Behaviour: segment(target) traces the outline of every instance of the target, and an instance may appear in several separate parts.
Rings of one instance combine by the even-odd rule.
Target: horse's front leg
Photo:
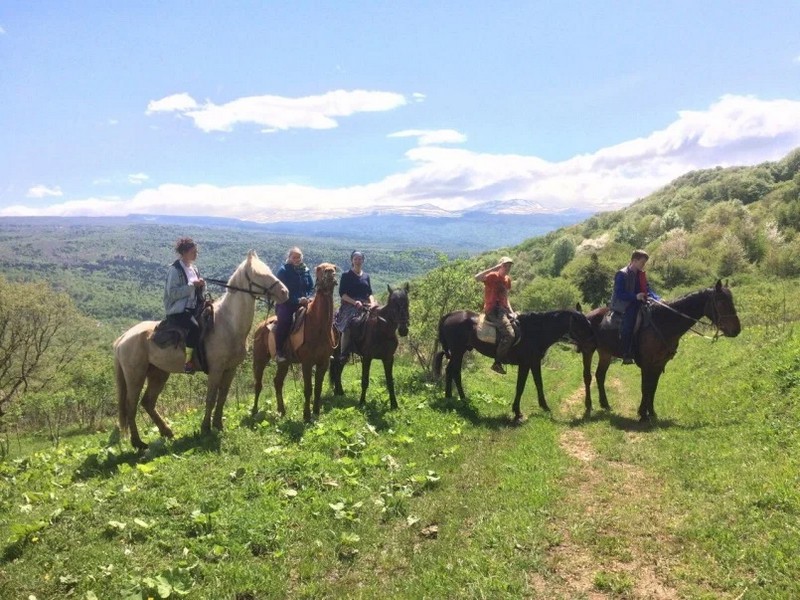
[[[150,417],[156,425],[162,437],[173,438],[174,436],[173,432],[158,412],[155,407],[157,399],[164,387],[170,374],[151,365],[148,371],[147,378],[147,387],[144,395],[141,401],[142,405]]]
[[[313,364],[310,360],[302,363],[302,370],[304,386],[304,400],[303,417],[305,422],[311,422],[312,419],[311,414],[311,405],[310,407],[312,391]]]
[[[321,406],[321,399],[322,389],[326,373],[330,365],[330,360],[327,359],[316,365],[315,376],[314,403],[313,412],[316,417],[320,414]]]
[[[547,412],[551,412],[545,398],[542,378],[541,365],[541,357],[535,357],[531,365],[531,370],[537,391],[538,402],[541,409]]]
[[[278,413],[283,417],[286,413],[283,397],[283,386],[289,367],[288,361],[278,363],[274,379],[274,387],[276,395],[276,400]]]
[[[600,353],[597,368],[595,372],[595,377],[597,384],[600,404],[603,409],[610,410],[605,388],[605,380],[607,372],[611,362],[612,357],[610,353]]]
[[[654,398],[659,380],[661,371],[657,369],[643,368],[641,371],[641,381],[642,397],[640,406],[638,412],[641,422],[645,423],[656,419],[656,414],[653,407],[654,402]]]
[[[260,394],[263,388],[262,382],[263,378],[263,373],[267,364],[266,360],[259,360],[259,358],[255,356],[255,348],[254,351],[253,367],[254,385],[254,403],[250,413],[254,416],[258,413],[258,405]]]
[[[227,370],[223,373],[221,379],[217,395],[217,401],[215,405],[213,421],[213,427],[222,432],[223,426],[223,412],[227,397],[236,371],[235,367]]]
[[[386,384],[390,399],[390,406],[393,410],[399,408],[396,399],[393,375],[393,355],[383,359],[383,363],[385,376]]]
[[[369,384],[369,376],[372,358],[362,357],[362,365],[361,388],[360,404],[365,404],[366,395]]]
[[[518,367],[516,389],[515,397],[512,406],[512,410],[515,422],[521,422],[525,419],[520,406],[528,374],[530,371],[530,365],[526,364],[520,364]]]
[[[592,379],[591,366],[594,352],[584,351],[582,352],[583,370],[583,378],[585,389],[585,412],[584,417],[587,418],[591,415],[592,409],[591,386]]]

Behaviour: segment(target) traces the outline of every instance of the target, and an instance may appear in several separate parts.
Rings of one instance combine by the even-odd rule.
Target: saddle
[[[158,323],[148,338],[160,348],[177,348],[185,349],[188,330],[165,319]],[[204,372],[208,374],[208,365],[205,344],[205,337],[213,330],[214,320],[214,309],[212,301],[206,300],[195,315],[200,329],[198,343],[194,355]]]
[[[608,330],[617,331],[620,336],[624,317],[623,313],[610,310],[603,318],[600,324],[600,329],[605,331]],[[645,303],[638,312],[633,332],[634,336],[641,330],[650,325],[652,318],[650,306]]]
[[[296,352],[304,344],[304,323],[307,310],[307,306],[301,306],[295,312],[293,316],[293,321],[287,343],[284,352],[287,358],[293,358]],[[268,348],[270,356],[275,356],[277,352],[276,336],[272,333],[277,325],[277,319],[266,326],[270,333],[268,340]]]
[[[478,316],[476,328],[476,335],[479,340],[486,343],[497,344],[497,329],[496,325],[486,318],[485,312]],[[518,344],[521,340],[521,332],[517,319],[511,319],[512,327],[514,331],[514,341],[512,347]]]

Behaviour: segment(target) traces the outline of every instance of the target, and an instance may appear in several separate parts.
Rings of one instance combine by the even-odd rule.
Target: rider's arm
[[[479,282],[483,282],[489,274],[497,270],[497,269],[503,265],[500,263],[498,264],[478,273],[474,275],[474,279]]]

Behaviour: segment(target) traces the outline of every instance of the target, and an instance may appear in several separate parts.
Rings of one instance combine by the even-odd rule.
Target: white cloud
[[[412,94],[412,99],[416,102],[422,102],[426,99],[426,95],[422,93],[416,92]]]
[[[183,112],[197,108],[197,103],[186,92],[169,96],[156,101],[149,101],[145,114],[149,115],[158,112],[169,112],[176,111]]]
[[[1,26],[0,27],[0,35],[2,35],[6,34],[6,30]]]
[[[453,129],[431,130],[410,129],[392,133],[387,137],[418,137],[418,145],[454,144],[467,142],[467,136]]]
[[[263,126],[262,131],[269,132],[294,128],[327,129],[338,127],[337,117],[345,117],[361,112],[371,112],[392,110],[406,104],[405,96],[396,93],[360,90],[337,90],[320,95],[295,98],[266,95],[240,98],[219,106],[209,101],[200,107],[188,94],[176,94],[148,104],[147,115],[157,112],[177,111],[191,118],[197,127],[205,132],[220,131],[231,131],[234,125],[241,123],[251,123]]]
[[[144,183],[149,180],[149,176],[144,173],[138,173],[134,174],[129,174],[128,179],[129,183],[136,185],[140,185]]]
[[[24,215],[66,215],[150,213],[157,214],[197,214],[267,221],[353,214],[361,210],[407,206],[434,205],[446,210],[461,210],[489,200],[527,199],[552,210],[573,207],[601,210],[616,209],[648,194],[686,172],[697,169],[757,163],[781,158],[800,145],[800,101],[782,100],[767,101],[748,96],[724,96],[704,110],[681,110],[672,123],[648,136],[624,142],[555,163],[534,156],[486,154],[467,149],[430,145],[415,146],[404,154],[412,167],[376,181],[343,188],[329,189],[293,184],[221,187],[212,185],[163,185],[138,191],[131,199],[89,199],[39,208],[16,206],[0,210],[0,216]],[[410,130],[392,135],[421,137],[427,130]]]
[[[63,195],[62,189],[58,186],[50,188],[42,184],[31,187],[27,192],[26,197],[31,198],[58,197]]]

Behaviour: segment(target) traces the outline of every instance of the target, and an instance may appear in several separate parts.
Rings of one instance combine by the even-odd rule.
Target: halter
[[[391,303],[391,295],[385,307],[388,317],[390,317],[391,321],[377,314],[377,318],[385,323],[390,324],[394,323],[399,327],[408,327],[408,316],[406,313],[406,317],[403,321],[402,317],[403,315],[397,313],[401,312],[399,308]]]
[[[273,295],[272,291],[275,286],[281,284],[280,280],[276,279],[270,286],[266,287],[253,281],[250,277],[249,273],[245,272],[248,283],[248,289],[230,285],[226,281],[222,280],[206,278],[205,281],[225,288],[229,290],[243,292],[248,294],[256,300],[265,298],[264,296],[272,297]]]

